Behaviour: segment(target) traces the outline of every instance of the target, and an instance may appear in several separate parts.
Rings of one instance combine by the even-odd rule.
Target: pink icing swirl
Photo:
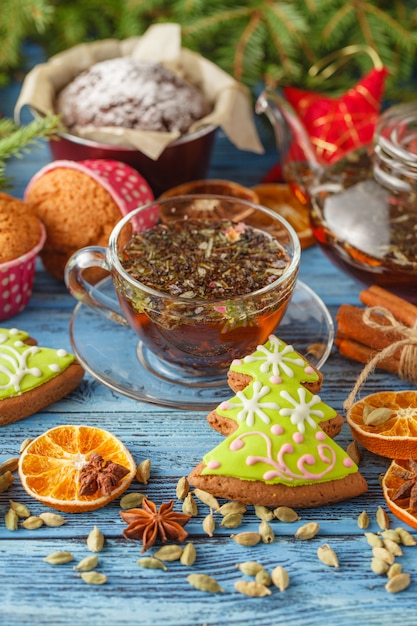
[[[251,466],[259,462],[270,466],[272,469],[265,472],[263,476],[264,480],[271,480],[275,478],[281,478],[290,481],[297,479],[319,480],[331,472],[336,463],[336,453],[328,444],[319,444],[317,447],[317,457],[328,466],[321,472],[314,473],[304,466],[313,466],[316,462],[315,454],[309,453],[298,458],[297,467],[300,473],[296,473],[291,470],[284,459],[284,455],[291,455],[295,452],[293,445],[289,443],[284,443],[279,450],[277,454],[277,460],[272,459],[272,443],[270,438],[265,433],[258,431],[251,431],[240,435],[233,442],[235,451],[239,449],[243,446],[242,439],[249,436],[257,436],[262,437],[266,445],[266,456],[261,456],[249,455],[246,460],[246,465]]]

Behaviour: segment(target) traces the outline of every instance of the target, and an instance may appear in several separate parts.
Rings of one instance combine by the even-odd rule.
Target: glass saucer
[[[111,389],[133,399],[165,407],[191,410],[209,410],[214,408],[221,402],[231,397],[232,393],[227,385],[226,374],[223,379],[217,379],[210,385],[203,384],[195,377],[191,379],[177,371],[175,376],[156,355],[148,355],[134,332],[128,327],[120,325],[107,319],[80,302],[75,307],[70,324],[70,338],[73,351],[76,356],[87,372],[100,382]],[[326,361],[333,345],[334,329],[332,319],[325,305],[315,292],[302,282],[298,281],[295,288],[292,299],[276,333],[282,340],[291,345],[319,369]],[[113,286],[110,279],[106,279],[95,287],[107,295],[115,298]]]

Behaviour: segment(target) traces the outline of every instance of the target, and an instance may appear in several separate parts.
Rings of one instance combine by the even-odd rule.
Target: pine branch
[[[21,46],[26,37],[35,35],[37,40],[44,46],[48,56],[82,42],[108,38],[124,38],[141,35],[152,24],[169,21],[179,23],[182,28],[183,45],[197,51],[252,88],[262,82],[288,84],[313,89],[315,84],[307,73],[313,64],[329,54],[352,44],[371,44],[389,70],[388,86],[396,99],[400,93],[398,86],[414,78],[417,43],[417,15],[416,0],[242,0],[173,0],[169,3],[164,0],[41,0],[0,0],[0,83],[6,79],[9,71],[21,64]],[[349,87],[370,64],[364,55],[360,55],[330,79],[324,87],[330,93]]]
[[[34,147],[40,145],[40,141],[44,139],[52,139],[60,129],[60,120],[59,116],[48,116],[40,120],[35,120],[24,126],[16,126],[9,118],[4,118],[0,120],[0,188],[4,187],[6,183],[5,170],[7,160],[12,157],[20,158]]]

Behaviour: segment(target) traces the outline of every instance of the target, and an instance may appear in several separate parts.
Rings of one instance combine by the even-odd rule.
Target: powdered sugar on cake
[[[126,57],[119,57],[98,63],[79,75],[57,95],[57,112],[61,114],[64,124],[71,130],[78,126],[88,126],[103,127],[118,126],[140,130],[187,132],[192,123],[208,114],[211,108],[201,92],[194,86],[179,77],[170,70],[158,63],[138,60]]]

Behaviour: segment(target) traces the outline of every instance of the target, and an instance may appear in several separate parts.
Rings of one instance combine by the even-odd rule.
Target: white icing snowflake
[[[298,431],[301,433],[305,433],[306,423],[316,430],[318,425],[312,416],[322,419],[324,418],[324,412],[321,410],[311,408],[322,402],[320,398],[317,394],[312,396],[309,402],[306,401],[307,390],[302,387],[297,389],[299,399],[298,397],[298,402],[285,390],[281,391],[280,394],[284,399],[291,403],[294,408],[281,408],[280,414],[284,416],[290,416],[291,423],[297,426]]]
[[[262,385],[261,381],[256,381],[245,390],[249,393],[251,389],[253,393],[251,398],[246,396],[243,391],[237,392],[236,397],[242,402],[233,406],[242,407],[242,409],[238,414],[238,420],[241,422],[245,421],[248,426],[254,426],[255,417],[257,416],[266,424],[270,424],[270,419],[264,411],[266,409],[278,410],[279,406],[274,402],[260,402],[261,399],[270,392],[270,387]]]
[[[289,357],[288,354],[295,352],[292,346],[281,343],[276,336],[271,335],[269,339],[271,347],[269,350],[265,345],[258,346],[257,350],[263,354],[258,356],[252,355],[248,355],[243,359],[247,364],[256,361],[263,361],[260,367],[260,371],[263,373],[267,373],[272,372],[273,375],[279,375],[281,369],[288,377],[294,377],[294,370],[287,364],[294,366],[301,366],[305,365],[304,360],[298,357]]]
[[[6,345],[2,345],[0,351],[0,355],[2,359],[2,363],[0,363],[0,373],[3,374],[7,381],[5,385],[0,385],[0,389],[6,389],[13,388],[16,392],[20,391],[20,384],[23,378],[28,374],[30,374],[35,377],[39,377],[43,374],[39,367],[28,367],[27,360],[30,355],[38,354],[39,350],[38,346],[30,346],[21,353],[11,346]]]

